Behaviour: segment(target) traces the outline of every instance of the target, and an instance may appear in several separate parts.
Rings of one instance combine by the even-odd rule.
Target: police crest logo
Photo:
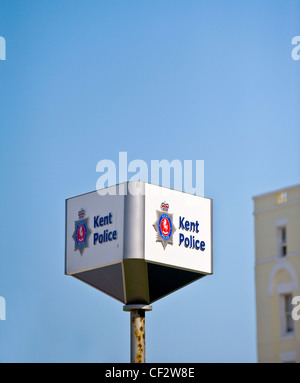
[[[165,251],[167,245],[173,245],[173,235],[176,230],[176,229],[173,223],[173,214],[172,214],[168,212],[169,208],[169,204],[165,202],[164,201],[161,205],[161,211],[157,210],[156,211],[157,218],[155,224],[154,222],[153,226],[156,231],[156,242],[161,242],[162,245]]]
[[[72,237],[74,240],[74,251],[79,250],[80,254],[82,255],[84,251],[85,248],[89,247],[89,243],[88,239],[92,232],[89,227],[88,225],[89,221],[89,218],[85,218],[85,212],[82,208],[78,213],[78,216],[79,220],[75,221],[75,229],[73,234]]]

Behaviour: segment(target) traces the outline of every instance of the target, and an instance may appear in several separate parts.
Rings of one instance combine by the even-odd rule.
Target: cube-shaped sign
[[[212,199],[205,198],[138,181],[133,181],[78,196],[66,200],[66,256],[65,273],[73,276],[126,304],[149,304],[178,289],[204,276],[212,274]]]

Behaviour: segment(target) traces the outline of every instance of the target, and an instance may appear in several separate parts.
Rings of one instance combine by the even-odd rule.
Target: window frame
[[[295,327],[294,322],[291,315],[292,311],[292,307],[290,311],[287,311],[286,303],[287,301],[285,297],[290,296],[292,301],[293,296],[294,296],[291,283],[285,283],[277,286],[279,308],[280,336],[281,339],[292,338],[295,336]],[[292,331],[288,331],[288,317],[290,317],[292,321],[293,325]]]
[[[284,258],[288,255],[287,236],[287,219],[283,219],[281,220],[276,222],[276,232],[277,252],[277,257],[280,258]]]

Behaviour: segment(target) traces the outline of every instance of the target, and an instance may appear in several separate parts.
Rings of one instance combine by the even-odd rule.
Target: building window
[[[288,351],[284,352],[279,354],[281,355],[279,355],[281,363],[296,363],[297,357],[297,351]]]
[[[287,192],[285,191],[281,191],[283,192],[278,192],[276,196],[277,202],[279,204],[287,202]]]
[[[294,331],[294,322],[291,314],[292,312],[293,307],[292,302],[293,295],[289,293],[287,294],[282,294],[281,299],[282,317],[282,335],[284,336],[289,335],[293,335]]]
[[[287,231],[286,226],[282,226],[282,227],[277,228],[278,247],[278,253],[279,257],[285,257],[287,254]]]

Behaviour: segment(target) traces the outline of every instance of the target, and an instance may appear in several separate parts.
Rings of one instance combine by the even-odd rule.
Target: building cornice
[[[260,194],[252,197],[254,200],[262,197],[270,196],[270,195],[279,193],[284,191],[288,191],[295,188],[299,188],[300,186],[300,184],[295,185],[291,186],[284,188],[283,188],[273,191]]]
[[[299,203],[300,203],[300,199],[296,199],[296,200],[285,202],[281,204],[274,205],[264,208],[258,209],[253,212],[254,215],[256,215],[267,212],[278,209],[293,205]]]

